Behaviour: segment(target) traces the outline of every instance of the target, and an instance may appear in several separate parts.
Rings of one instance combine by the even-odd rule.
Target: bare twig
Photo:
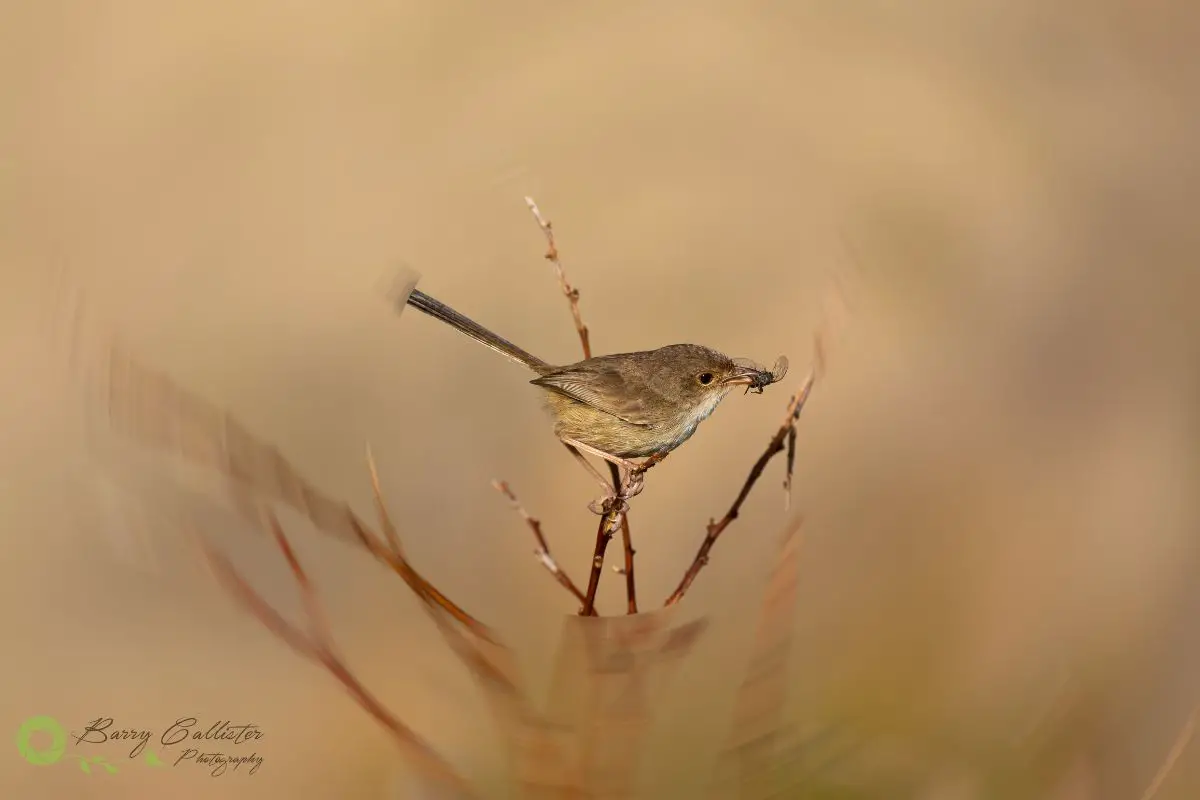
[[[370,529],[350,511],[350,523],[360,542],[375,558],[389,566],[426,604],[440,608],[477,636],[492,644],[498,644],[498,640],[490,629],[470,615],[430,583],[412,567],[404,556],[395,552],[390,545]]]
[[[76,302],[73,322],[79,329],[73,334],[69,353],[73,373],[90,399],[97,405],[112,432],[225,476],[238,493],[247,493],[291,507],[324,533],[361,545],[396,572],[422,600],[441,609],[484,640],[496,643],[489,630],[435,589],[405,559],[395,530],[382,507],[378,483],[368,453],[376,504],[389,541],[384,541],[361,521],[347,503],[324,494],[295,468],[279,449],[257,437],[228,412],[176,383],[163,373],[140,362],[106,326],[84,315],[82,296]]]
[[[1141,797],[1141,800],[1152,800],[1158,793],[1165,781],[1188,746],[1194,735],[1197,718],[1197,713],[1200,709],[1193,709],[1175,740],[1162,765]]]
[[[375,503],[385,537],[373,532],[345,502],[326,495],[299,473],[277,448],[257,438],[225,410],[188,391],[163,374],[139,362],[106,325],[85,315],[82,295],[74,303],[68,354],[72,377],[103,414],[99,416],[112,432],[225,476],[237,512],[268,529],[294,574],[302,597],[308,630],[304,631],[284,618],[239,575],[229,559],[201,536],[199,541],[215,574],[241,604],[298,653],[325,666],[371,715],[387,727],[407,750],[433,759],[432,771],[458,785],[456,796],[469,796],[466,786],[424,743],[363,687],[339,658],[312,583],[273,514],[263,515],[263,506],[280,502],[306,517],[320,532],[362,546],[397,573],[422,601],[448,643],[489,690],[504,697],[503,703],[525,703],[503,659],[507,652],[488,629],[443,595],[409,564],[382,498],[378,476],[369,449],[367,455]],[[489,653],[484,642],[500,653]]]
[[[623,508],[625,501],[620,490],[614,488],[615,495],[605,499],[605,508],[598,525],[594,552],[584,604],[579,613],[582,617],[595,615],[595,601],[608,543],[624,516]]]
[[[785,478],[783,482],[783,486],[785,494],[785,510],[790,510],[791,496],[791,490],[793,477],[795,457],[795,448],[797,436],[797,431],[794,424],[788,432],[786,439],[786,465]]]
[[[706,535],[694,559],[676,589],[665,602],[666,607],[678,602],[688,590],[703,567],[707,565],[710,551],[724,530],[738,517],[741,507],[771,459],[782,450],[787,450],[784,485],[789,508],[795,457],[796,424],[816,381],[826,374],[830,341],[835,335],[837,310],[850,310],[849,295],[843,282],[835,277],[825,300],[825,314],[814,335],[813,348],[813,364],[800,389],[790,400],[784,420],[769,442],[766,449],[752,467],[742,487],[728,511],[720,520],[710,520],[706,529]]]
[[[366,456],[372,487],[374,503],[387,542],[393,553],[399,557],[403,557],[403,549],[395,526],[391,521],[382,500],[382,495],[376,466],[370,445],[366,445]]]
[[[628,513],[621,515],[620,524],[624,548],[624,567],[620,571],[625,577],[627,601],[627,614],[637,614],[636,587],[634,569],[634,550],[628,518]],[[620,475],[618,468],[610,462],[609,465],[614,487],[619,485]],[[630,481],[635,480],[635,476],[630,476]]]
[[[620,524],[624,548],[624,565],[620,568],[614,567],[615,571],[625,576],[627,603],[627,614],[633,615],[638,613],[634,564],[635,549],[633,545],[627,512],[621,515]],[[628,477],[629,484],[625,488],[627,492],[632,484],[641,480],[645,473],[665,459],[669,452],[661,452],[645,459]],[[609,465],[614,487],[619,485],[620,472],[610,461]],[[604,553],[602,548],[595,554],[602,562]]]
[[[378,560],[389,566],[427,606],[439,608],[477,636],[492,644],[497,644],[498,640],[489,628],[477,620],[443,594],[411,566],[404,554],[397,532],[383,501],[373,459],[368,447],[367,457],[372,479],[373,497],[381,527],[385,532],[386,539],[381,537],[365,525],[347,506],[345,510],[350,527],[359,543],[363,546]]]
[[[543,216],[535,201],[530,197],[524,197],[525,201],[547,240],[548,247],[545,257],[554,267],[562,291],[569,303],[574,322],[581,344],[585,360],[592,357],[589,338],[589,330],[583,321],[579,307],[579,291],[569,283],[559,257],[551,222]]]
[[[662,457],[647,459],[641,466],[627,474],[622,482],[618,468],[610,464],[613,475],[613,493],[605,498],[601,512],[588,587],[585,597],[585,605],[580,615],[590,615],[594,613],[594,603],[608,543],[619,527],[625,531],[627,524],[628,500],[640,490],[641,474],[661,461]],[[626,531],[624,535],[626,546],[625,567],[616,571],[627,575],[628,614],[637,614],[636,593],[633,583],[633,551],[631,538]]]
[[[325,667],[343,686],[363,709],[385,727],[404,751],[432,778],[454,788],[465,796],[475,796],[469,786],[445,760],[414,731],[388,710],[357,678],[337,653],[312,583],[301,565],[274,513],[265,511],[266,522],[295,579],[301,595],[309,629],[307,633],[289,621],[267,601],[240,575],[227,556],[217,550],[205,536],[200,541],[213,572],[240,604],[297,653]]]
[[[625,547],[625,566],[628,614],[636,614],[636,592],[633,573],[633,550],[627,515],[627,503],[633,479],[633,475],[623,484],[620,477],[620,472],[616,465],[608,462],[611,475],[613,495],[606,499],[598,527],[587,589],[580,615],[589,616],[595,615],[595,601],[608,543],[618,528],[622,530]]]
[[[635,476],[640,477],[663,461],[670,453],[670,451],[663,451],[655,454],[643,460],[636,470],[634,470]]]
[[[638,613],[634,569],[634,556],[636,552],[633,547],[628,519],[627,515],[622,515],[621,528],[624,547],[624,567],[618,571],[625,576],[627,599],[627,613],[631,615]]]
[[[783,422],[770,441],[766,449],[753,466],[748,476],[731,507],[719,521],[712,520],[708,523],[706,535],[694,559],[677,588],[665,602],[666,607],[678,602],[689,588],[702,568],[707,564],[710,551],[722,532],[738,517],[741,507],[770,460],[785,448],[785,441],[794,427],[805,404],[815,380],[815,372],[810,372],[801,388],[791,399]]]
[[[368,466],[371,476],[374,504],[386,538],[383,540],[352,515],[351,523],[361,543],[378,559],[389,565],[428,606],[440,608],[473,633],[491,644],[499,643],[491,630],[470,615],[433,586],[410,565],[403,553],[397,530],[383,501],[376,468],[369,445],[367,451]]]
[[[551,221],[545,218],[534,200],[530,197],[525,197],[525,201],[547,240],[547,250],[545,257],[554,267],[562,292],[568,301],[585,360],[592,357],[589,334],[589,330],[583,321],[579,306],[580,292],[569,283],[560,259]],[[615,524],[610,526],[605,515],[601,522],[594,551],[588,591],[581,613],[594,614],[594,601],[608,540],[615,530]],[[635,553],[627,514],[622,513],[619,520],[624,544],[625,565],[622,572],[625,576],[628,614],[637,614],[636,590],[633,561]],[[620,479],[618,469],[610,463],[614,493],[620,494]],[[658,462],[660,458],[644,465],[638,476]],[[623,504],[623,499],[618,501],[619,506]]]
[[[492,486],[507,498],[515,511],[522,517],[533,534],[537,543],[537,548],[534,552],[538,559],[560,584],[579,600],[581,604],[581,610],[586,601],[584,595],[551,555],[547,541],[541,528],[540,520],[533,517],[527,512],[506,482],[493,479]]]

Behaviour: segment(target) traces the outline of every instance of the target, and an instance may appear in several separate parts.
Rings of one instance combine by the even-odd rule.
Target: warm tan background
[[[578,346],[522,196],[532,194],[554,222],[599,353],[694,340],[768,363],[786,352],[800,381],[826,275],[839,266],[837,225],[857,236],[867,274],[860,316],[805,413],[794,507],[809,512],[801,580],[796,720],[843,720],[853,736],[902,742],[887,769],[916,762],[913,797],[976,798],[984,770],[973,756],[1026,736],[1055,702],[1073,709],[1046,746],[1044,796],[1136,798],[1146,789],[1200,692],[1197,611],[1197,297],[1194,13],[1166,3],[1049,4],[372,2],[286,3],[37,2],[7,9],[1,30],[0,209],[2,355],[10,374],[2,403],[0,618],[6,635],[0,728],[35,713],[159,728],[181,715],[256,721],[266,732],[261,773],[211,780],[198,774],[85,776],[68,763],[37,771],[9,752],[0,761],[4,796],[381,797],[397,774],[391,745],[326,676],[286,651],[221,595],[185,545],[139,501],[133,458],[85,459],[77,410],[55,381],[42,336],[52,273],[67,265],[143,355],[277,443],[324,489],[370,511],[361,448],[370,439],[413,557],[459,601],[505,632],[533,676],[546,675],[567,598],[531,558],[529,535],[487,484],[502,475],[544,522],[561,561],[582,581],[594,524],[582,507],[595,490],[556,444],[521,370],[421,316],[394,318],[377,293],[378,279],[401,261],[423,272],[421,286],[549,360],[575,360]],[[397,582],[350,548],[301,535],[347,654],[383,698],[473,776],[492,777],[499,768],[471,686]],[[776,463],[689,597],[690,613],[714,612],[711,635],[669,694],[646,783],[650,797],[690,796],[723,734],[749,629],[744,620],[784,519]],[[721,512],[777,422],[791,386],[729,400],[680,453],[653,474],[632,515],[644,603],[669,593],[711,515]],[[262,542],[241,539],[239,563],[286,603],[287,580]],[[1200,761],[1186,752],[1159,796],[1194,797]],[[603,609],[621,611],[619,582],[610,575],[601,590]]]

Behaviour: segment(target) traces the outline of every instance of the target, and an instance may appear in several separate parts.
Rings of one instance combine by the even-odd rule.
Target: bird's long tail
[[[487,347],[526,367],[539,374],[544,374],[552,369],[551,365],[527,352],[432,297],[414,288],[407,298],[407,304],[447,324]]]

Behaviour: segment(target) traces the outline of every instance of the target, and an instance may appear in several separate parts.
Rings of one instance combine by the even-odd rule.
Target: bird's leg
[[[624,506],[624,500],[637,494],[641,489],[641,482],[636,463],[612,455],[573,439],[565,438],[560,439],[567,448],[579,461],[601,484],[605,489],[605,496],[600,503],[593,503],[590,507],[595,513],[602,514],[607,513],[608,508],[614,501]],[[617,466],[622,471],[618,486],[613,486],[583,455],[580,450],[593,454]],[[630,480],[637,475],[636,482]]]
[[[561,439],[566,448],[588,472],[592,476],[607,490],[611,493],[613,488],[608,479],[603,476],[583,455],[578,448],[585,446],[568,439]]]
[[[605,459],[606,462],[611,462],[621,468],[631,470],[637,469],[637,464],[619,456],[614,456],[610,453],[596,449],[591,445],[587,445],[576,439],[563,439],[565,444],[590,453],[594,456]],[[605,480],[605,484],[609,481]]]
[[[644,473],[667,457],[668,452],[660,452],[644,459],[641,464],[637,464],[623,473],[622,486],[622,496],[628,498],[640,494],[644,487]]]
[[[616,464],[617,466],[629,471],[636,470],[639,465],[634,462],[618,457],[573,439],[565,438],[560,439],[570,447],[587,452],[609,462]],[[597,471],[589,464],[589,468],[595,475],[599,476],[599,472]],[[600,478],[607,485],[608,483],[607,479]]]
[[[563,438],[563,443],[572,453],[606,489],[606,498],[613,497],[613,492],[609,488],[615,488],[617,495],[623,499],[628,499],[641,493],[644,487],[644,473],[666,458],[670,451],[660,452],[645,458],[640,464],[604,452],[576,440]],[[608,481],[579,453],[581,449],[593,454],[617,466],[620,471],[619,487],[611,487]]]

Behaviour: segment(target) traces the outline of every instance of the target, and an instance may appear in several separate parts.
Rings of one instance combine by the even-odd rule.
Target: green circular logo
[[[20,754],[27,762],[36,765],[50,765],[60,760],[65,753],[66,745],[66,733],[57,720],[49,716],[42,715],[26,719],[19,727],[16,738],[17,747]],[[50,734],[51,742],[48,748],[40,750],[35,748],[32,743],[34,735],[42,732]]]

